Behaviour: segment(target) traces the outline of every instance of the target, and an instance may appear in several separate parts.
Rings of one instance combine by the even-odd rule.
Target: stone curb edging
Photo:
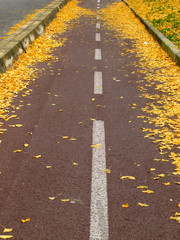
[[[21,27],[1,41],[0,42],[0,73],[3,73],[9,68],[22,52],[24,52],[29,45],[30,44],[39,36],[43,35],[45,31],[45,29],[49,24],[56,16],[56,13],[70,0],[55,0],[55,1],[51,3],[44,8],[34,17],[29,21],[23,25]]]
[[[151,33],[153,36],[158,42],[162,47],[177,64],[178,65],[180,66],[180,50],[169,40],[158,30],[148,22],[139,16],[139,14],[132,8],[130,6],[125,0],[124,2],[131,10],[140,20],[145,26],[149,33]]]

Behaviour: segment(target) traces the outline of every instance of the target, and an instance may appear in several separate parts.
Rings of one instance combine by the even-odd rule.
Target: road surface
[[[57,62],[37,64],[39,68],[45,68],[43,74],[30,86],[32,93],[25,98],[19,94],[14,103],[15,107],[23,103],[23,109],[14,111],[20,119],[10,119],[7,123],[7,133],[2,137],[0,169],[1,173],[0,180],[0,224],[8,228],[13,228],[12,236],[18,240],[79,240],[107,240],[150,240],[179,239],[180,231],[178,223],[168,219],[176,208],[174,203],[179,197],[178,186],[164,186],[163,181],[168,182],[169,176],[164,180],[155,181],[150,168],[155,167],[159,173],[168,172],[174,168],[170,163],[164,164],[152,160],[159,155],[157,146],[147,139],[141,129],[141,120],[136,117],[141,113],[141,107],[145,105],[146,100],[139,97],[139,93],[137,81],[142,79],[143,75],[138,72],[140,67],[132,65],[134,61],[138,62],[138,58],[132,53],[126,54],[124,47],[119,45],[113,33],[104,28],[97,10],[97,16],[93,19],[84,17],[62,36],[68,37],[66,46],[56,49],[54,53],[61,60]],[[88,1],[81,2],[82,7],[88,7],[94,10],[107,4],[106,0]],[[155,194],[147,194],[136,188],[141,185],[148,186]],[[126,179],[119,179],[123,176],[132,176],[136,180]],[[137,202],[149,204],[149,207],[140,207]],[[132,41],[128,39],[123,40],[132,48]],[[14,124],[23,124],[19,127],[9,127]],[[138,104],[136,108],[132,108],[134,103]],[[23,152],[13,152],[19,149]],[[129,207],[123,208],[127,203]]]

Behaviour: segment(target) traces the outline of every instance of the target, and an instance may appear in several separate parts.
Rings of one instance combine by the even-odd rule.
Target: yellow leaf
[[[97,119],[92,118],[89,120],[94,121]]]
[[[180,185],[180,182],[174,182],[179,185]]]
[[[165,177],[165,174],[160,174],[156,176],[162,177]]]
[[[30,221],[30,218],[28,218],[24,220],[22,218],[21,222],[24,223]]]
[[[135,180],[135,177],[131,176],[123,176],[119,178],[122,179],[126,179]]]
[[[63,136],[63,139],[65,139],[69,138],[69,136]]]
[[[54,197],[49,197],[50,200],[54,200],[56,198]]]
[[[144,207],[148,207],[150,205],[147,204],[138,202],[138,205]]]
[[[149,187],[145,186],[137,186],[138,189],[147,189]]]
[[[170,182],[166,182],[168,183],[164,183],[164,185],[170,185]]]
[[[180,213],[176,212],[175,215],[176,216],[180,216]]]
[[[69,202],[71,200],[69,199],[61,199],[62,202]]]
[[[83,124],[83,122],[78,122],[78,124]]]
[[[12,228],[8,229],[9,228],[4,228],[4,231],[2,232],[11,232],[13,229]]]
[[[96,145],[91,145],[92,148],[100,148],[101,144],[94,144]]]
[[[178,207],[180,208],[180,203],[178,203]]]
[[[28,132],[29,135],[32,135],[32,132]]]
[[[152,179],[157,180],[159,179],[159,177],[155,177]]]
[[[74,141],[78,139],[75,138],[71,138],[70,141]]]
[[[157,169],[153,168],[150,168],[151,171],[155,171]]]
[[[24,125],[20,124],[15,124],[16,127],[22,127]]]
[[[111,170],[109,169],[103,169],[105,170],[101,170],[103,171],[110,174],[111,172]]]
[[[63,112],[63,110],[61,109],[59,109],[59,112]]]
[[[155,192],[151,190],[144,190],[141,192],[146,193],[150,194]]]
[[[38,156],[33,156],[36,158],[41,158],[41,155],[36,155]]]
[[[28,147],[30,145],[26,143],[25,142],[24,147]]]
[[[129,206],[129,204],[127,203],[121,206],[124,208],[128,208]]]
[[[13,237],[12,235],[0,235],[0,239],[9,239]]]
[[[48,167],[48,169],[53,167],[51,166],[46,166],[47,169]]]
[[[18,152],[22,152],[22,150],[15,150],[13,151],[14,153]]]
[[[78,163],[73,162],[73,165],[78,165]]]
[[[90,99],[93,101],[95,101],[95,98]]]

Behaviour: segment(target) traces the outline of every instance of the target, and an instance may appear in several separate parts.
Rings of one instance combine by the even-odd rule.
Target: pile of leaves
[[[127,0],[128,4],[143,18],[149,21],[171,41],[180,48],[180,4],[179,0],[135,0],[137,1],[131,0]]]
[[[19,92],[27,88],[30,82],[35,80],[38,71],[33,65],[38,62],[43,62],[53,58],[55,61],[59,59],[51,54],[55,48],[63,45],[66,40],[62,38],[58,39],[57,34],[62,34],[70,26],[69,24],[72,20],[80,18],[83,15],[90,15],[93,13],[90,11],[78,6],[78,1],[73,0],[62,8],[58,14],[57,12],[57,18],[52,21],[50,25],[46,29],[46,33],[38,38],[27,48],[26,53],[22,53],[14,64],[12,68],[5,73],[0,75],[0,118],[5,120],[9,120],[9,113],[13,99],[16,97]],[[28,18],[24,20],[15,25],[10,32],[11,33],[21,26],[37,14],[41,10],[37,10],[34,14],[26,16]],[[29,94],[29,90],[27,90],[26,94]],[[0,123],[1,128],[3,124]],[[3,129],[2,129],[1,133],[3,133]]]

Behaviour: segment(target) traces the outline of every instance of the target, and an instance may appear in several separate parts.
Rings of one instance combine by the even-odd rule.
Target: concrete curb
[[[158,30],[154,27],[148,22],[139,16],[137,12],[132,8],[130,6],[125,0],[124,2],[133,12],[140,20],[145,26],[149,33],[151,33],[153,36],[158,42],[162,47],[177,64],[178,65],[180,66],[180,49],[178,48],[169,40]]]
[[[3,73],[9,68],[22,52],[24,52],[27,47],[39,36],[43,35],[45,31],[45,29],[49,24],[56,16],[56,13],[70,0],[55,0],[55,1],[45,7],[45,8],[29,21],[22,26],[13,33],[1,41],[0,42],[0,73]]]

